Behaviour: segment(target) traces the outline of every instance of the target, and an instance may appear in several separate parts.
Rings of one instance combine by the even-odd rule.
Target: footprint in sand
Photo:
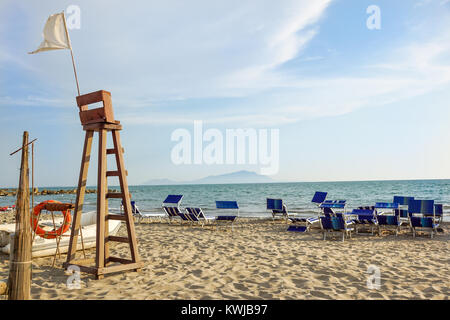
[[[267,292],[261,291],[258,294],[258,298],[263,299],[274,299],[274,296],[271,294]]]
[[[297,288],[304,288],[308,282],[308,280],[304,279],[292,279],[291,281],[294,283]]]
[[[267,289],[271,288],[271,286],[269,282],[264,282],[260,283],[254,282],[254,284],[255,284],[259,287],[265,288]]]
[[[196,270],[192,270],[191,273],[196,277],[200,277],[202,273],[202,270],[200,269],[194,269]]]
[[[311,293],[310,294],[314,297],[322,299],[332,299],[332,297],[322,292],[314,290],[313,290],[309,292]]]
[[[243,291],[246,291],[247,289],[248,288],[244,285],[239,283],[233,283],[233,285],[235,288],[235,289]]]

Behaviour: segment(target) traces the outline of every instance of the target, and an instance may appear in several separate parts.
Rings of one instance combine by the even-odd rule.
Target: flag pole
[[[66,34],[68,41],[69,44],[72,61],[75,78],[77,87],[78,95],[79,96],[80,96],[80,92],[78,80],[75,64],[74,60],[74,56],[73,53],[70,39],[66,23],[65,15],[64,11],[62,12],[63,16],[63,20]]]

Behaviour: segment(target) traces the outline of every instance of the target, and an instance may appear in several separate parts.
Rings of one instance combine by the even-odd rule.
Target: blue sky
[[[16,186],[18,179],[19,156],[10,157],[9,153],[20,144],[23,131],[28,130],[32,138],[36,137],[36,184],[43,186],[64,186],[77,184],[84,133],[80,125],[75,101],[76,91],[69,51],[59,50],[31,55],[26,54],[39,46],[43,25],[50,14],[60,12],[73,4],[81,8],[81,29],[70,30],[82,94],[101,89],[111,91],[116,118],[124,125],[122,136],[130,184],[140,184],[152,179],[190,180],[244,169],[258,171],[258,165],[174,165],[169,155],[176,142],[170,140],[172,132],[180,127],[193,131],[193,120],[202,120],[205,129],[214,128],[222,131],[235,128],[280,129],[279,170],[272,178],[281,181],[313,181],[450,178],[449,120],[450,82],[450,0],[432,0],[384,1],[380,0],[212,1],[38,1],[1,1],[0,5],[0,147],[0,186]],[[366,8],[375,4],[381,9],[381,30],[368,30]],[[95,184],[95,160],[87,183]]]

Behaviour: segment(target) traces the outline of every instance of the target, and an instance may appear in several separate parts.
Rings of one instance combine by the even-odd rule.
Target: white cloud
[[[316,34],[316,24],[332,0],[301,1],[297,0],[273,1],[204,1],[139,2],[139,6],[117,1],[81,2],[81,29],[71,31],[72,40],[82,91],[89,91],[103,87],[119,93],[121,98],[132,100],[142,98],[157,100],[181,96],[185,98],[197,98],[247,95],[254,90],[263,89],[280,75],[271,74],[273,69],[295,57]],[[68,61],[64,53],[60,52],[54,59],[39,58],[39,71],[48,75],[44,80],[72,88],[73,80],[67,67]],[[58,9],[47,4],[27,3],[22,10],[33,13],[28,24],[32,29],[27,30],[27,42],[31,37],[30,47],[39,43],[42,25],[49,14]],[[247,90],[242,90],[240,83],[258,78],[258,83]]]
[[[450,66],[445,57],[450,54],[450,41],[449,24],[445,22],[440,35],[435,33],[433,38],[418,36],[408,44],[386,49],[377,64],[355,66],[356,71],[340,76],[305,74],[299,75],[284,73],[278,68],[299,55],[303,62],[325,60],[323,56],[301,57],[302,50],[320,33],[320,21],[332,0],[305,1],[293,0],[289,1],[236,1],[142,2],[135,6],[119,1],[80,2],[81,12],[81,29],[71,31],[82,93],[106,88],[112,92],[114,104],[122,106],[119,112],[124,122],[143,124],[150,123],[187,123],[199,118],[214,123],[241,123],[249,125],[273,125],[294,122],[315,117],[345,114],[359,108],[394,102],[428,92],[448,84],[450,80]],[[43,83],[50,83],[61,88],[61,96],[50,99],[46,97],[32,97],[16,101],[28,105],[64,105],[65,97],[74,97],[74,82],[68,53],[56,52],[26,59],[5,53],[0,56],[0,68],[5,58],[25,68],[36,69],[34,75]],[[248,100],[246,105],[229,106],[207,110],[178,110],[174,118],[172,109],[163,110],[162,104],[199,98],[244,98]],[[25,38],[30,49],[40,42],[40,31],[48,14],[60,10],[52,6],[32,3],[23,8],[32,13]],[[7,92],[0,92],[0,104],[12,101]],[[436,17],[446,22],[447,15]],[[426,28],[426,21],[418,27]],[[134,108],[139,108],[139,116]]]
[[[414,4],[414,8],[419,8],[423,6],[425,6],[431,3],[434,0],[421,0],[419,1]]]
[[[64,99],[52,98],[40,96],[27,96],[19,98],[15,97],[7,96],[0,96],[0,106],[9,106],[32,107],[40,107],[42,106],[60,108],[72,107],[70,99]]]
[[[267,76],[255,79],[249,85],[269,88],[275,85],[282,91],[276,95],[263,96],[263,99],[255,100],[253,108],[236,108],[214,113],[197,112],[169,119],[172,124],[188,124],[197,119],[201,119],[211,124],[225,123],[230,125],[251,126],[276,126],[319,117],[342,115],[364,107],[385,105],[414,97],[447,87],[450,83],[450,65],[447,60],[450,56],[450,34],[437,36],[427,42],[415,42],[396,49],[384,57],[384,61],[374,65],[362,66],[356,75],[344,77],[306,77],[302,79],[288,78],[273,73],[271,77]],[[137,117],[129,114],[124,117],[125,122],[139,124],[162,124],[167,123],[167,114],[160,114],[152,112],[151,116]],[[242,87],[246,88],[243,80]]]
[[[23,60],[11,54],[4,50],[0,49],[0,69],[4,68],[6,65],[11,64],[15,65],[19,67],[28,71],[37,72],[40,70],[31,64],[33,63],[31,63]]]

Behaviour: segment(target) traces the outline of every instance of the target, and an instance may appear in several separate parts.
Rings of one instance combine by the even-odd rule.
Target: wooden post
[[[107,194],[106,185],[106,178],[107,164],[106,155],[107,135],[107,131],[102,129],[103,130],[99,130],[98,157],[98,171],[97,194],[97,223],[96,246],[96,265],[100,272],[103,273],[103,269],[105,265],[105,220],[106,214],[105,214],[106,192]],[[101,278],[104,276],[101,275],[97,278]]]
[[[10,262],[10,269],[8,283],[9,292],[8,296],[9,300],[30,300],[30,295],[32,270],[32,265],[31,261],[32,257],[31,228],[29,204],[29,179],[28,156],[28,132],[24,131],[20,175],[16,204],[16,213],[15,217],[16,223],[12,255]]]
[[[94,131],[86,131],[85,140],[84,144],[79,177],[74,214],[71,233],[67,255],[67,260],[68,262],[75,259],[75,255],[77,250],[78,236],[79,232],[81,234],[83,250],[84,253],[84,245],[82,235],[81,219],[82,211],[84,200],[87,181],[88,172],[93,139]]]
[[[32,197],[31,206],[31,210],[33,210],[34,206],[34,191],[35,193],[34,186],[34,142],[30,145],[32,145],[32,177]]]

